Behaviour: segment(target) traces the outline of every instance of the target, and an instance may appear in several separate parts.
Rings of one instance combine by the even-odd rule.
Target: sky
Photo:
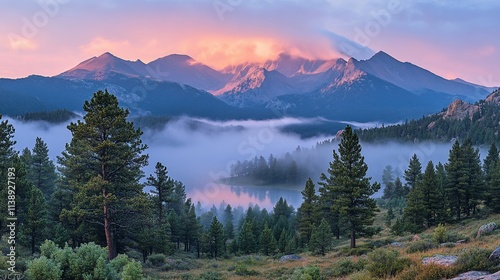
[[[497,30],[500,25],[500,1],[492,0],[379,0],[217,0],[30,0],[22,1],[0,0],[0,78],[17,78],[35,74],[46,76],[56,75],[89,58],[108,52],[127,60],[141,59],[145,63],[173,53],[186,54],[216,69],[229,65],[247,62],[259,62],[274,58],[284,52],[305,57],[326,59],[339,57],[365,59],[382,50],[399,60],[411,62],[446,78],[458,78],[488,86],[500,86],[500,73],[496,64],[500,61],[500,37]]]

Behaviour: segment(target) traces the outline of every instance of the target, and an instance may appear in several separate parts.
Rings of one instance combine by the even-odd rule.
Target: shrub
[[[364,255],[372,251],[374,249],[370,248],[361,246],[359,247],[353,248],[345,247],[340,249],[340,254],[344,256],[359,256]]]
[[[149,256],[148,255],[146,263],[148,267],[160,267],[164,265],[166,260],[166,259],[165,255],[161,254],[153,254]]]
[[[119,255],[109,262],[109,266],[115,271],[119,273],[121,273],[122,272],[124,267],[131,261],[128,256],[123,254],[119,254]]]
[[[332,273],[328,276],[338,277],[345,276],[353,273],[359,271],[363,270],[367,263],[368,262],[364,259],[360,259],[356,262],[355,262],[350,259],[345,258],[338,261],[333,264],[332,269]]]
[[[446,267],[435,264],[431,264],[425,265],[419,264],[410,267],[399,274],[396,279],[401,280],[434,280],[449,279],[456,275],[456,270],[452,267]]]
[[[488,249],[474,248],[469,250],[468,250],[457,259],[456,265],[461,273],[462,272],[474,270],[483,271],[490,271],[492,272],[496,270],[495,267],[496,264],[488,259],[491,252]]]
[[[411,243],[410,245],[407,249],[406,252],[412,254],[410,253],[420,252],[424,252],[437,247],[436,246],[436,245],[428,241],[422,240]]]
[[[121,274],[121,279],[126,280],[135,280],[142,279],[142,267],[140,263],[136,261],[131,261],[133,262],[129,262],[123,269],[123,271]]]
[[[210,271],[208,272],[203,273],[196,279],[203,280],[221,280],[226,279],[218,272]]]
[[[249,269],[248,268],[246,265],[242,264],[238,264],[235,269],[235,274],[241,276],[254,276],[259,274],[257,271]]]
[[[296,270],[296,272],[292,277],[292,279],[303,280],[322,280],[321,271],[319,267],[315,266],[307,266]]]
[[[437,243],[443,243],[447,241],[448,240],[446,227],[442,224],[439,224],[434,230],[433,236],[433,240]]]
[[[28,262],[28,268],[26,272],[27,279],[38,280],[57,280],[61,279],[62,275],[62,271],[60,265],[51,260],[44,256],[41,257]]]
[[[382,277],[386,278],[395,275],[411,264],[410,260],[406,258],[399,258],[399,252],[393,250],[383,249],[376,249],[376,250],[368,254],[368,263],[366,267],[372,276],[382,278]]]
[[[40,247],[41,252],[40,255],[50,259],[54,258],[55,255],[60,249],[54,242],[49,240],[45,240]]]
[[[349,279],[352,280],[374,280],[377,278],[372,277],[371,273],[370,272],[366,270],[361,270],[363,271],[356,272],[351,275]]]

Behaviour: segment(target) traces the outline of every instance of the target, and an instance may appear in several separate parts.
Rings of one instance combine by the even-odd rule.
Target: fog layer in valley
[[[184,183],[190,197],[206,206],[217,205],[223,201],[230,204],[246,206],[250,203],[258,204],[262,207],[271,208],[281,195],[298,208],[301,201],[300,193],[305,183],[297,186],[266,187],[262,186],[229,186],[216,182],[220,178],[229,176],[230,166],[237,161],[249,160],[262,155],[267,159],[271,153],[278,158],[288,152],[292,152],[299,146],[305,150],[301,157],[296,158],[299,166],[308,166],[314,170],[313,181],[318,182],[320,174],[328,170],[328,162],[332,160],[332,149],[337,147],[337,142],[314,149],[316,143],[332,137],[338,131],[332,131],[331,135],[302,139],[296,135],[280,132],[281,127],[292,124],[313,123],[315,119],[306,120],[289,118],[277,120],[255,121],[228,121],[222,122],[188,118],[181,118],[170,122],[162,129],[146,129],[142,139],[148,145],[149,165],[145,169],[146,176],[153,173],[155,163],[160,161],[168,168],[169,176]],[[392,165],[400,177],[407,167],[409,158],[416,153],[425,169],[427,161],[446,163],[452,143],[442,144],[430,143],[408,144],[370,144],[362,143],[364,157],[369,167],[368,176],[379,182],[385,165]],[[60,155],[71,138],[71,133],[66,129],[67,124],[51,125],[40,122],[25,123],[10,119],[16,130],[15,134],[16,148],[20,151],[26,147],[33,148],[36,137],[40,137],[48,144],[51,159],[56,163],[56,156]]]

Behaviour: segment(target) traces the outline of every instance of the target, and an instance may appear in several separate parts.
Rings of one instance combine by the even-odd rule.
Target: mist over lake
[[[257,156],[268,158],[270,154],[278,157],[295,150],[299,145],[303,150],[304,155],[298,165],[310,166],[315,170],[312,180],[318,183],[320,174],[327,171],[329,162],[332,161],[332,149],[337,148],[338,142],[315,148],[317,143],[334,137],[338,130],[335,128],[329,133],[311,137],[303,137],[290,131],[290,127],[322,125],[325,121],[320,119],[308,119],[286,118],[273,120],[219,121],[183,117],[170,121],[161,129],[144,129],[143,141],[148,145],[149,165],[144,170],[146,176],[154,172],[154,166],[158,161],[167,166],[170,177],[185,183],[188,195],[195,202],[199,201],[205,206],[218,205],[223,201],[230,204],[246,206],[250,203],[271,209],[281,195],[297,208],[301,202],[300,192],[304,187],[305,182],[298,184],[286,184],[269,186],[263,185],[247,185],[231,186],[220,182],[219,179],[229,177],[231,165],[239,161],[250,160]],[[373,181],[380,181],[383,169],[388,165],[392,165],[396,174],[401,177],[412,155],[416,154],[424,166],[429,161],[446,163],[452,143],[440,144],[429,142],[406,144],[393,143],[379,144],[362,143],[362,153],[369,167],[368,172]],[[36,137],[41,137],[48,145],[51,159],[56,162],[56,158],[64,149],[71,136],[66,124],[51,125],[43,122],[23,122],[13,119],[8,119],[15,127],[16,149],[20,151],[26,147],[32,148]],[[379,123],[349,123],[356,127],[375,126]],[[338,129],[344,128],[347,122],[334,122]]]

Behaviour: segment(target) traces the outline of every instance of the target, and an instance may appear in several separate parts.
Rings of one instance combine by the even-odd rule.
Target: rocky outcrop
[[[487,103],[491,103],[500,104],[500,90],[496,90],[488,96],[485,100]]]
[[[293,255],[285,255],[280,258],[280,261],[284,262],[286,261],[290,261],[301,260],[302,258],[300,256],[292,254]]]
[[[489,257],[489,260],[495,262],[500,265],[500,247],[497,247],[491,254]]]
[[[451,279],[452,280],[500,280],[500,272],[499,272],[492,274],[488,274],[488,272],[476,271],[472,271],[464,273],[456,277]]]
[[[490,233],[496,229],[497,229],[497,224],[494,222],[492,222],[481,226],[478,230],[476,238],[481,237],[482,235]]]
[[[446,119],[461,120],[468,116],[471,120],[473,116],[479,109],[479,106],[470,104],[458,99],[456,99],[448,106],[447,111],[443,114],[443,119]]]
[[[453,265],[457,262],[458,258],[457,256],[445,255],[435,254],[437,255],[435,255],[431,257],[427,257],[422,259],[422,264],[426,265],[429,264],[434,264],[447,267]]]

